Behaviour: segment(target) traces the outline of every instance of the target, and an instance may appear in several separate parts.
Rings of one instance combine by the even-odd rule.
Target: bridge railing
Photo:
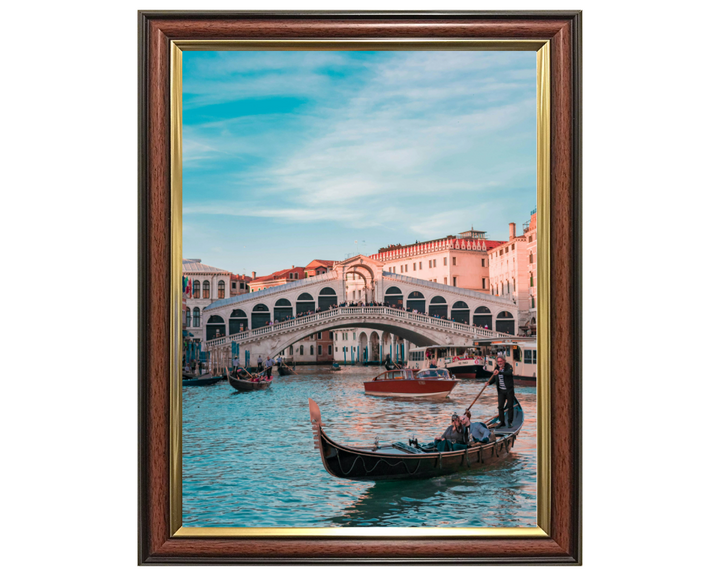
[[[448,329],[466,334],[470,336],[495,338],[508,336],[506,334],[447,320],[387,307],[373,306],[363,307],[340,307],[290,320],[241,332],[207,341],[208,347],[216,347],[226,345],[232,342],[239,343],[269,334],[290,332],[307,325],[317,323],[341,316],[372,318],[383,317],[390,317],[404,320],[409,323]]]

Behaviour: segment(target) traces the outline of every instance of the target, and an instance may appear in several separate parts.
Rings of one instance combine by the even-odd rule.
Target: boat
[[[296,375],[297,375],[296,371],[292,368],[283,362],[282,362],[277,365],[278,369],[279,376]]]
[[[182,379],[182,386],[207,386],[215,384],[225,378],[222,376],[214,376],[207,374],[195,378],[189,379]]]
[[[333,363],[330,368],[331,371],[339,371],[341,370],[341,366],[339,364],[335,363]]]
[[[473,343],[484,357],[484,368],[479,377],[489,377],[495,369],[498,354],[502,355],[512,366],[514,383],[529,386],[537,386],[537,338],[509,337],[500,339],[487,339],[477,340]]]
[[[231,375],[228,375],[228,380],[231,385],[234,388],[239,391],[244,391],[263,390],[268,388],[271,384],[273,380],[272,375],[267,379],[257,381],[247,380],[236,378]]]
[[[365,394],[373,396],[408,398],[440,399],[447,397],[458,383],[457,379],[452,378],[449,372],[444,369],[426,369],[422,370],[398,369],[384,372],[377,376],[372,381],[364,382]]]
[[[481,378],[484,373],[484,358],[476,348],[472,347],[446,346],[435,345],[426,347],[414,348],[409,351],[409,367],[416,369],[435,367],[446,368],[454,377],[468,379]]]
[[[463,450],[439,452],[430,444],[422,445],[416,441],[407,443],[399,442],[383,445],[378,442],[373,446],[359,447],[340,445],[328,436],[323,425],[319,406],[309,398],[310,414],[316,448],[319,449],[323,465],[328,473],[341,479],[374,481],[383,480],[402,480],[428,478],[483,467],[506,458],[513,447],[524,421],[524,416],[522,408],[516,398],[514,408],[513,427],[493,427],[495,437],[487,444],[475,444]],[[490,427],[498,423],[497,417],[485,423]]]

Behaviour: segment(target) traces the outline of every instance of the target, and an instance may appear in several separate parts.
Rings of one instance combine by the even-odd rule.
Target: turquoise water
[[[536,395],[534,387],[518,387],[515,392],[525,411],[525,422],[511,455],[503,463],[433,479],[394,482],[362,482],[338,479],[326,473],[313,442],[307,398],[313,398],[320,407],[325,430],[332,439],[348,444],[371,445],[377,435],[382,443],[417,437],[421,441],[429,441],[447,428],[453,412],[463,413],[482,387],[481,381],[463,380],[444,401],[397,400],[365,396],[362,383],[380,373],[381,367],[346,367],[334,373],[327,367],[298,368],[299,376],[277,377],[268,390],[240,393],[224,382],[210,387],[188,387],[183,389],[183,525],[197,527],[436,527],[519,527],[536,525]],[[496,413],[496,393],[489,386],[472,410],[474,420],[489,418]]]

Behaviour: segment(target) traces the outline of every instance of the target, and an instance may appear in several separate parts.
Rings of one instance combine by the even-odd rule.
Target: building
[[[490,259],[490,278],[491,294],[507,299],[517,304],[519,309],[518,326],[520,331],[527,333],[534,333],[536,324],[537,278],[537,239],[536,210],[532,211],[530,221],[525,223],[522,236],[516,235],[516,223],[509,223],[509,240],[488,251]],[[497,331],[506,331],[500,327]]]
[[[183,295],[183,309],[184,313],[183,324],[186,330],[192,333],[193,337],[202,341],[212,338],[225,335],[225,327],[224,323],[220,326],[212,326],[213,317],[208,320],[207,325],[203,325],[202,310],[214,301],[230,297],[231,278],[232,274],[227,271],[204,264],[198,259],[182,259],[183,275],[189,279],[190,285],[190,293]]]
[[[249,292],[249,282],[253,279],[249,276],[243,275],[231,274],[230,296],[234,296],[247,293]]]
[[[333,332],[328,330],[310,336],[291,345],[288,349],[284,350],[282,355],[296,364],[329,364],[333,362]]]
[[[417,242],[411,245],[391,245],[380,249],[378,253],[369,257],[382,263],[385,271],[409,276],[424,280],[483,292],[490,293],[488,251],[503,242],[486,239],[485,232],[472,229],[456,236],[450,235],[444,238],[425,242]]]
[[[281,285],[298,280],[326,273],[335,263],[335,261],[329,260],[316,260],[311,261],[306,267],[297,267],[293,265],[291,268],[281,270],[265,276],[256,277],[254,272],[252,277],[247,284],[250,292],[253,292]]]

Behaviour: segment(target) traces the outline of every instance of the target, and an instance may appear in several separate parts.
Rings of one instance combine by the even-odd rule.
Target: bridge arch
[[[412,311],[416,310],[420,313],[425,313],[426,309],[426,301],[425,297],[423,293],[419,291],[414,291],[407,295],[406,305],[407,311]]]

